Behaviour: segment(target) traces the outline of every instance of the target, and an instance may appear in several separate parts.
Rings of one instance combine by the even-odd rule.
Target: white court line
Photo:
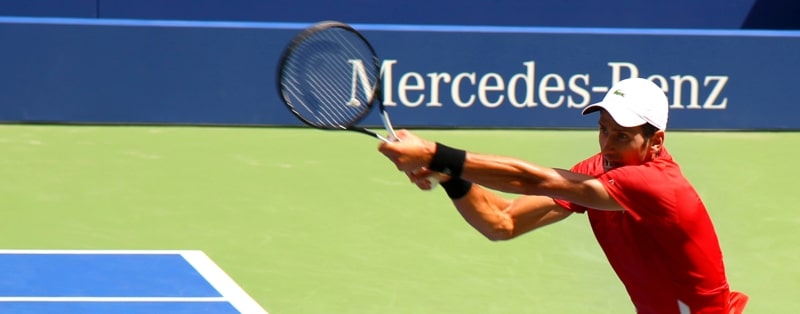
[[[0,297],[0,302],[228,302],[228,300],[222,297]]]
[[[87,250],[78,249],[74,250],[54,250],[10,249],[0,249],[0,254],[73,254],[77,255],[94,254],[110,254],[108,255],[119,254],[144,255],[151,255],[155,254],[160,255],[173,255],[177,254],[181,255],[186,252],[196,252],[196,250],[95,250],[91,249]]]
[[[207,255],[201,251],[187,251],[182,254],[185,259],[219,292],[239,311],[244,314],[267,314],[267,312],[239,286],[216,264]]]
[[[170,255],[180,255],[224,297],[110,297],[0,297],[0,302],[228,302],[242,314],[269,314],[240,287],[216,264],[204,252],[197,250],[40,250],[18,249],[0,249],[0,254],[120,254],[143,255],[147,254]]]

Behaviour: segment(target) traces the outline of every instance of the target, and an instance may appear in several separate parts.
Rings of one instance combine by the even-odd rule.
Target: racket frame
[[[380,61],[374,48],[364,35],[348,24],[337,21],[329,20],[316,23],[306,28],[300,33],[294,37],[284,50],[279,60],[277,85],[282,100],[292,114],[305,124],[318,129],[327,130],[346,130],[359,132],[376,138],[386,142],[396,141],[398,138],[383,104],[381,88],[382,82],[380,68]],[[315,123],[302,116],[290,102],[283,86],[284,66],[286,65],[286,61],[292,54],[295,49],[308,38],[319,32],[324,31],[331,28],[340,28],[357,35],[359,39],[363,42],[372,54],[372,58],[370,66],[373,66],[376,72],[375,84],[371,95],[368,102],[364,104],[368,108],[364,110],[349,123],[340,128],[335,128]],[[376,102],[377,104],[382,124],[388,135],[383,136],[365,127],[355,126],[360,122],[374,109]]]

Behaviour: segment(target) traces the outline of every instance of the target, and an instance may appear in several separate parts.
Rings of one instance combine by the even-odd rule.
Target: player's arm
[[[539,195],[562,199],[590,208],[605,210],[624,210],[621,206],[606,190],[602,183],[595,177],[566,170],[544,167],[514,158],[473,153],[466,153],[461,177],[465,179],[496,190],[510,193],[530,195]]]
[[[473,184],[467,194],[457,199],[452,200],[457,210],[467,222],[487,238],[494,241],[511,239],[522,234],[561,220],[569,216],[571,212],[556,204],[551,197],[537,196],[523,196],[514,200],[508,200],[491,191]]]
[[[590,208],[605,210],[624,210],[619,204],[605,189],[602,183],[594,177],[561,169],[549,168],[509,157],[488,155],[462,151],[422,139],[405,130],[397,132],[401,142],[381,143],[378,149],[402,171],[414,171],[423,168],[454,175],[495,190],[516,194],[548,196],[569,201]]]

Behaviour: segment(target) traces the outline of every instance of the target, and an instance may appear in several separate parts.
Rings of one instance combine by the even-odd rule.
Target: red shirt
[[[635,306],[638,313],[679,313],[678,301],[688,305],[692,313],[722,313],[727,301],[729,289],[725,274],[722,255],[717,236],[708,213],[697,192],[682,174],[679,167],[664,148],[657,159],[641,165],[621,167],[604,172],[602,155],[597,154],[575,165],[571,171],[594,176],[600,180],[609,194],[623,207],[624,211],[612,211],[591,209],[563,200],[555,200],[558,204],[572,211],[587,214],[595,236],[613,268],[623,283]]]

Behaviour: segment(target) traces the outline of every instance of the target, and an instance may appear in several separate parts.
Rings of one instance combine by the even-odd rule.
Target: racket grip
[[[441,182],[441,181],[446,179],[446,177],[441,174],[435,173],[433,173],[426,177],[431,187],[430,190],[434,190],[437,186],[438,187]]]
[[[440,181],[440,179],[435,175],[431,175],[427,177],[427,179],[429,182],[431,187],[430,190],[434,190],[439,185]]]

